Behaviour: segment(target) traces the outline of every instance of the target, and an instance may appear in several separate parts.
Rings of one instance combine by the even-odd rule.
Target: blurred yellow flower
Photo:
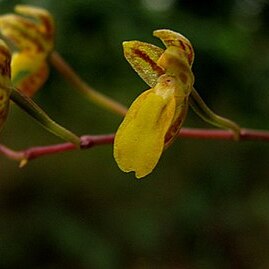
[[[45,9],[22,5],[15,6],[15,11],[21,15],[11,14],[0,16],[0,30],[1,34],[15,46],[15,50],[12,56],[11,69],[12,71],[11,76],[14,87],[15,86],[27,96],[32,96],[45,82],[48,76],[48,66],[46,62],[47,58],[53,47],[54,39],[54,24],[52,16]]]

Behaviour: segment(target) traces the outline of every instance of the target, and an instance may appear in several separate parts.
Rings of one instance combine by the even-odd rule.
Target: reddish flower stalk
[[[7,157],[14,160],[19,161],[21,167],[27,164],[28,161],[33,159],[47,155],[54,154],[77,149],[75,145],[71,143],[62,143],[53,145],[32,147],[19,151],[15,151],[3,145],[0,145],[0,152]],[[233,132],[225,130],[213,129],[182,128],[179,136],[180,138],[203,139],[226,140],[234,140]],[[107,134],[105,135],[86,135],[81,137],[82,144],[82,148],[85,149],[91,148],[98,145],[112,144],[114,140],[114,134]],[[269,141],[269,131],[265,131],[248,129],[241,129],[240,136],[240,141],[251,141],[249,140],[258,141],[256,140],[265,141]]]
[[[180,137],[196,139],[205,139],[224,140],[234,140],[234,134],[231,130],[210,129],[187,128],[186,128],[182,128],[179,135]],[[265,141],[269,141],[269,131],[261,130],[247,129],[243,129],[243,127],[240,131],[239,141],[240,140],[241,141],[260,140]]]

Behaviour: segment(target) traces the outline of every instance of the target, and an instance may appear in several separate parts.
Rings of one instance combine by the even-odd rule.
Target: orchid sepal
[[[190,95],[189,102],[190,107],[191,107],[196,114],[206,122],[210,124],[219,128],[228,129],[232,131],[234,135],[234,139],[239,141],[241,128],[238,124],[231,120],[221,116],[213,112],[206,104],[201,97],[197,91],[193,88]]]

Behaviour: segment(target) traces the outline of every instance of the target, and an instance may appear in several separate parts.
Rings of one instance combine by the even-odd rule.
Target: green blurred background
[[[269,269],[269,146],[264,142],[236,142],[181,139],[176,141],[164,154],[153,173],[141,181],[137,181],[132,174],[126,174],[120,171],[113,160],[111,145],[98,147],[89,150],[64,153],[35,160],[23,169],[19,169],[18,164],[0,155],[0,268],[89,269],[116,269],[120,268],[137,269],[155,268],[159,269],[238,268]],[[267,0],[229,0],[225,1],[151,0],[130,1],[118,0],[51,0],[29,1],[1,0],[0,5],[1,14],[13,11],[14,5],[19,3],[36,5],[47,8],[55,17],[57,27],[56,48],[91,86],[127,105],[147,87],[131,68],[123,57],[121,41],[135,39],[161,45],[151,34],[154,29],[169,28],[182,33],[190,39],[195,49],[196,57],[193,68],[196,79],[195,86],[206,101],[215,111],[236,121],[244,127],[262,129],[269,129],[269,30],[269,6]],[[78,95],[52,67],[50,77],[44,88],[35,96],[35,100],[56,120],[79,134],[98,134],[115,132],[122,118],[105,111]],[[44,145],[61,142],[34,123],[25,113],[13,106],[8,121],[1,135],[1,142],[19,150],[34,145]],[[210,128],[190,111],[185,126]]]

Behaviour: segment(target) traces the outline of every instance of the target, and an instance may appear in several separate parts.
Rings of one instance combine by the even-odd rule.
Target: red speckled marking
[[[11,72],[10,68],[10,64],[11,58],[9,51],[8,52],[5,48],[1,47],[0,48],[0,54],[4,56],[5,60],[1,63],[0,64],[0,75],[2,76],[6,76],[10,77]]]
[[[164,73],[162,69],[163,68],[161,68],[157,65],[156,64],[147,54],[138,49],[132,49],[134,53],[135,54],[140,58],[141,58],[150,65],[152,69],[158,73],[160,75],[162,75]]]

